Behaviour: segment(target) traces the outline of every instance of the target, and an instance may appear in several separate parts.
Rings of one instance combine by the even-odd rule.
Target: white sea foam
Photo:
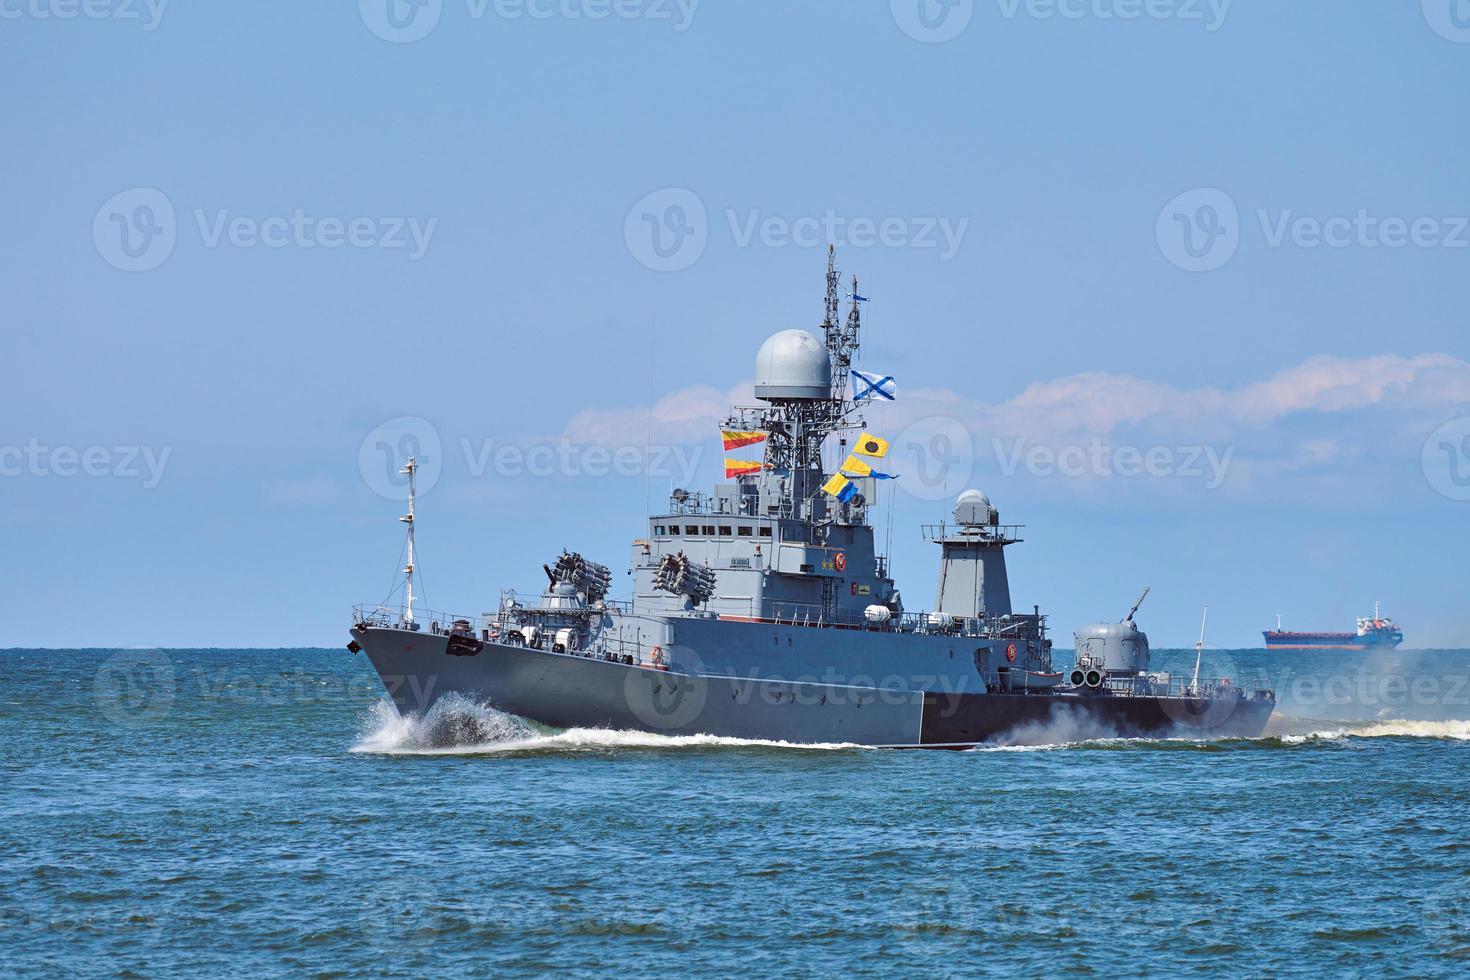
[[[978,746],[972,752],[1024,752],[1053,751],[1072,748],[1098,748],[1180,744],[1206,745],[1212,742],[1249,744],[1253,742],[1295,745],[1323,742],[1344,742],[1353,739],[1390,738],[1412,738],[1453,741],[1470,741],[1470,721],[1458,720],[1419,721],[1395,719],[1366,722],[1334,722],[1312,719],[1275,719],[1267,733],[1255,738],[1235,736],[1202,737],[1198,736],[1154,737],[1061,737],[1063,732],[1039,728],[1027,733],[1024,744],[1002,744]],[[1338,726],[1329,728],[1317,727],[1325,724]]]
[[[1281,740],[1288,744],[1299,744],[1312,741],[1341,741],[1351,739],[1380,738],[1417,738],[1437,740],[1470,741],[1470,721],[1460,720],[1438,720],[1426,721],[1404,720],[1381,720],[1383,721],[1342,723],[1337,727],[1320,729],[1307,732],[1282,735]]]
[[[616,749],[696,749],[722,747],[759,747],[814,751],[857,750],[865,747],[849,743],[802,743],[705,735],[666,736],[636,731],[577,728],[558,731],[542,729],[514,716],[454,694],[440,699],[425,716],[401,716],[387,701],[374,704],[353,752],[395,755],[469,755],[537,752],[571,752]]]

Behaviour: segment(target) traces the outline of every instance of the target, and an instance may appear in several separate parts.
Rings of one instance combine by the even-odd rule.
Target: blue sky
[[[962,486],[981,485],[1028,539],[1011,554],[1015,601],[1050,611],[1059,644],[1087,619],[1120,617],[1143,584],[1155,587],[1144,619],[1157,645],[1188,644],[1208,602],[1215,644],[1254,645],[1279,610],[1297,628],[1343,628],[1381,598],[1417,646],[1470,644],[1464,557],[1470,534],[1470,353],[1466,349],[1470,145],[1462,102],[1470,77],[1470,5],[1457,0],[1394,3],[1017,0],[769,3],[567,0],[201,4],[16,0],[3,6],[3,316],[9,371],[0,395],[0,526],[10,567],[0,594],[0,646],[300,646],[343,642],[351,603],[383,597],[402,542],[379,442],[437,442],[438,476],[420,502],[421,569],[431,606],[477,612],[505,585],[536,586],[541,562],[568,546],[622,569],[645,507],[676,483],[712,484],[721,459],[713,428],[725,402],[747,399],[755,349],[771,331],[817,325],[826,237],[869,297],[863,365],[898,377],[900,401],[868,416],[895,444],[893,562],[910,608],[932,604],[936,557],[916,534]]]

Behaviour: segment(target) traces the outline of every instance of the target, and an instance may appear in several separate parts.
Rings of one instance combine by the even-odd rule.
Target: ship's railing
[[[608,627],[602,620],[589,621],[576,616],[574,610],[515,607],[506,606],[500,615],[486,613],[483,638],[496,643],[540,650],[545,652],[645,667],[667,666],[670,661],[659,645],[648,638],[637,622],[617,622]]]
[[[1017,524],[953,525],[941,523],[921,525],[921,530],[925,540],[936,541],[961,537],[982,542],[1009,544],[1021,541],[1020,533],[1026,526]]]
[[[1263,689],[1248,689],[1237,684],[1227,677],[1202,677],[1196,685],[1192,677],[1145,673],[1141,675],[1114,676],[1106,678],[1102,686],[1115,694],[1160,696],[1217,700],[1234,697],[1244,700],[1269,699],[1274,700],[1274,692]]]
[[[381,604],[358,604],[353,606],[353,625],[364,624],[371,626],[413,630],[437,634],[450,632],[456,622],[466,623],[473,633],[478,617],[419,608],[413,610],[412,620],[408,620],[406,607]]]
[[[819,603],[768,602],[764,604],[760,618],[770,620],[780,625],[826,628],[858,629],[878,631],[952,635],[988,639],[1039,639],[1045,636],[1046,615],[1038,614],[1013,614],[1009,616],[972,618],[938,615],[928,612],[912,612],[878,623],[869,622],[863,614],[833,616]]]
[[[534,592],[520,592],[514,589],[500,590],[499,613],[502,616],[513,608],[517,611],[532,615],[565,615],[580,611],[563,607],[550,607],[543,605],[545,598],[544,593]],[[632,602],[605,598],[581,611],[605,611],[626,615],[632,612]]]

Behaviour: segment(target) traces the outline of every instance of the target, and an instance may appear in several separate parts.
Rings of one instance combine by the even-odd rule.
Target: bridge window
[[[759,528],[758,532],[758,536],[767,538],[772,537],[772,529],[769,525],[764,525]]]
[[[697,535],[700,533],[698,525],[685,525],[685,535]]]
[[[745,525],[741,525],[738,529],[738,536],[747,537],[752,536],[752,527]]]
[[[732,536],[732,530],[730,525],[721,525],[719,528],[719,536],[724,537]]]
[[[716,532],[715,526],[710,525],[704,525],[702,528],[702,532],[704,536],[714,536]]]

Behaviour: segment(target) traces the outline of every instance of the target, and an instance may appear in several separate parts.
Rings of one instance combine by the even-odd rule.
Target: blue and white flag
[[[895,400],[896,396],[896,382],[893,376],[879,375],[852,369],[851,373],[854,379],[854,400],[872,399]]]

